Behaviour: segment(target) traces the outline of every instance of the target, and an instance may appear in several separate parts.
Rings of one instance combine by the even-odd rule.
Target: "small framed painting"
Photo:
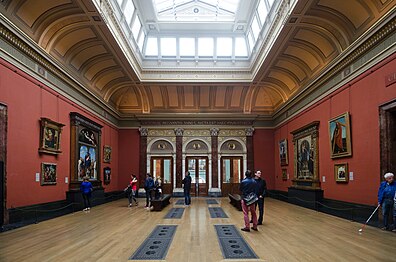
[[[110,163],[111,161],[111,156],[112,148],[110,146],[106,146],[105,144],[104,149],[104,160],[102,160],[106,163]]]
[[[288,154],[287,139],[284,139],[279,141],[279,151],[280,163],[282,166],[287,165],[288,165]]]
[[[335,178],[336,182],[344,182],[344,183],[348,182],[348,164],[346,163],[341,163],[339,164],[335,164],[334,166],[334,170]]]
[[[57,183],[57,165],[52,163],[42,163],[41,166],[41,185],[53,185]]]
[[[40,134],[40,141],[39,152],[42,153],[55,154],[59,154],[61,153],[60,146],[60,137],[62,129],[64,125],[53,121],[47,118],[41,118],[40,121],[40,127],[41,125]]]

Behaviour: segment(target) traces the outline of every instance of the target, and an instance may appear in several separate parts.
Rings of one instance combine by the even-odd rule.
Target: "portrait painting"
[[[102,170],[104,170],[104,184],[106,184],[106,185],[110,183],[111,179],[111,169],[110,167],[106,167]]]
[[[41,118],[40,121],[40,142],[39,151],[40,153],[57,154],[61,153],[60,146],[60,137],[62,129],[64,125],[53,121],[47,118]]]
[[[283,167],[283,165],[288,165],[288,154],[287,139],[281,139],[279,143],[279,151],[280,163]]]
[[[334,166],[334,170],[335,178],[336,182],[348,182],[348,164],[346,163],[341,163],[339,164],[335,164]]]
[[[334,118],[329,121],[329,134],[330,142],[331,158],[336,158],[348,156],[352,156],[352,151],[350,133],[350,120],[349,113],[347,112],[343,114]]]
[[[104,146],[103,161],[106,163],[110,163],[111,161],[111,156],[112,148],[109,146]]]
[[[298,169],[297,178],[309,179],[312,179],[314,174],[314,149],[312,145],[312,141],[311,136],[308,135],[297,140],[296,144],[297,146],[297,171]]]
[[[53,185],[57,183],[57,166],[56,164],[48,163],[42,163],[41,166],[41,185]]]
[[[97,161],[96,156],[96,148],[91,146],[85,145],[80,145],[79,151],[78,170],[78,176],[79,180],[84,180],[82,179],[86,176],[90,179],[96,179],[97,175],[96,165]]]

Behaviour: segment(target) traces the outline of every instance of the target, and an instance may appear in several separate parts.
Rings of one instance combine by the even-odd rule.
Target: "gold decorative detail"
[[[228,149],[233,150],[237,149],[236,148],[236,145],[233,143],[228,143]]]
[[[201,147],[202,146],[198,143],[194,143],[192,147],[195,149],[193,150],[199,150]]]

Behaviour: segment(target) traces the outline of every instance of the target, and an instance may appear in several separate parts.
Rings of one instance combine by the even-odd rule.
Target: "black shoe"
[[[258,222],[257,226],[258,225],[262,225],[262,222]]]
[[[241,228],[241,230],[246,232],[250,232],[250,229],[248,228]]]
[[[258,229],[253,227],[252,226],[252,230],[257,231],[258,231]]]

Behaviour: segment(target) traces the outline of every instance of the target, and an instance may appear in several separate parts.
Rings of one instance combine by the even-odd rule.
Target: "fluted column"
[[[174,130],[176,138],[176,187],[181,187],[182,175],[182,153],[183,137],[184,129],[182,128],[175,128]]]
[[[218,137],[219,129],[217,128],[212,128],[210,129],[211,139],[211,150],[212,170],[212,188],[218,188],[219,184],[218,177]]]
[[[147,144],[148,128],[139,128],[140,136],[140,141],[139,160],[140,158],[139,167],[139,187],[142,188],[144,187],[144,183],[147,170]]]
[[[246,138],[247,154],[247,169],[252,170],[250,171],[254,172],[254,155],[253,140],[253,136],[254,128],[249,128],[245,129]]]

